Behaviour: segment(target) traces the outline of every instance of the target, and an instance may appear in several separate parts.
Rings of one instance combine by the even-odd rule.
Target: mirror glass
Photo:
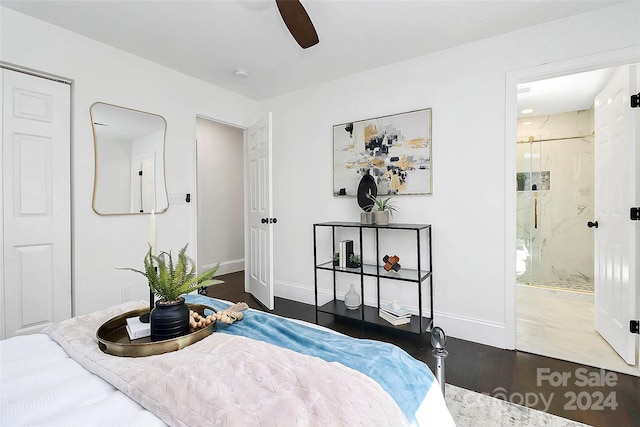
[[[166,122],[163,116],[99,102],[89,107],[93,129],[95,152],[95,174],[93,200],[93,210],[101,215],[120,214],[160,213],[168,209],[168,200],[165,182],[164,153]]]

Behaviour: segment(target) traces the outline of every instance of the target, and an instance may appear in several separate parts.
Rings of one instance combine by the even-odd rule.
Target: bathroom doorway
[[[516,148],[516,349],[524,351],[640,376],[637,366],[628,365],[595,329],[594,256],[594,219],[597,213],[594,192],[596,183],[594,99],[605,86],[613,72],[612,68],[520,84],[518,88],[518,110]],[[589,95],[580,103],[561,105],[572,97],[561,90],[576,84],[582,86],[579,91]]]

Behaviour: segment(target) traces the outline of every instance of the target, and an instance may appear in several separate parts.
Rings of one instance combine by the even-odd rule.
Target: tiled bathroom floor
[[[593,292],[594,289],[592,281],[577,278],[569,280],[561,279],[544,279],[535,278],[522,282],[518,281],[518,284],[523,284],[538,287],[572,290],[577,291]]]
[[[516,313],[517,349],[523,351],[624,373],[640,376],[640,369],[627,365],[600,335],[594,330],[594,296],[590,293],[565,291],[534,287],[525,285],[516,285]]]

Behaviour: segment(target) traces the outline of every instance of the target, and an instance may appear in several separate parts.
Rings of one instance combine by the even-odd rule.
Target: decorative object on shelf
[[[181,295],[200,288],[224,283],[220,280],[212,278],[217,271],[219,264],[201,274],[196,274],[195,262],[186,255],[187,244],[179,252],[177,261],[174,266],[172,252],[162,252],[157,256],[152,255],[153,249],[151,245],[144,259],[145,270],[141,271],[133,268],[124,268],[144,275],[147,279],[151,290],[159,299],[155,303],[155,307],[150,312],[151,330],[151,339],[155,341],[174,338],[189,333],[189,309]]]
[[[377,186],[373,177],[367,172],[362,177],[358,187],[357,198],[358,204],[363,211],[361,214],[361,224],[374,224],[374,214],[372,213],[373,205],[371,197],[377,197]]]
[[[341,268],[347,268],[349,263],[350,258],[353,253],[353,240],[341,240],[339,248],[339,262],[338,266]]]
[[[387,225],[389,222],[389,217],[393,215],[393,212],[397,212],[398,208],[394,204],[395,202],[391,196],[386,198],[378,197],[370,197],[370,199],[373,203],[373,210],[375,217],[375,223],[379,225]]]
[[[349,259],[347,265],[348,268],[357,268],[361,266],[361,262],[360,257],[358,254],[352,253],[349,257]]]
[[[398,326],[410,323],[410,316],[408,317],[396,317],[381,309],[379,311],[379,317],[380,317],[389,323],[395,326]]]
[[[432,110],[428,108],[398,114],[340,124],[333,126],[334,161],[333,168],[333,196],[355,196],[362,176],[369,174],[376,180],[378,194],[432,194],[432,144],[431,133]]]
[[[382,267],[387,271],[393,270],[393,271],[397,272],[400,270],[401,266],[398,262],[399,262],[399,257],[395,255],[391,256],[385,255],[383,258],[383,262],[386,264]]]
[[[345,294],[344,301],[346,308],[350,310],[355,310],[359,308],[361,303],[360,295],[355,291],[354,284],[352,283],[348,292]]]
[[[374,212],[366,212],[364,211],[360,213],[360,220],[361,224],[370,225],[375,224],[375,217]]]
[[[380,305],[381,309],[394,316],[399,317],[410,317],[410,312],[407,308],[403,307],[402,303],[398,300],[393,300],[392,303],[383,303]]]
[[[395,326],[397,326],[410,323],[411,316],[410,311],[402,307],[401,303],[397,300],[393,300],[392,304],[382,304],[378,314],[381,318]]]
[[[334,252],[332,257],[333,265],[335,266],[339,266],[340,256],[339,252]]]

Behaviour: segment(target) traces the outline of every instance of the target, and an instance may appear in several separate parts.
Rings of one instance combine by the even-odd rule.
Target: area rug
[[[537,426],[558,427],[588,427],[587,425],[550,414],[518,405],[499,399],[451,385],[446,383],[446,399],[447,405],[457,427],[485,426],[533,427]]]

